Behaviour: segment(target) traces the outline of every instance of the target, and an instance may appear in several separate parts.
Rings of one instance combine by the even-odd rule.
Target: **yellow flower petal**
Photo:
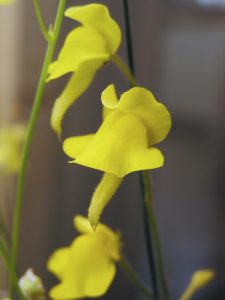
[[[104,90],[101,97],[104,108],[103,112],[103,116],[106,117],[111,110],[116,109],[122,112],[131,113],[137,115],[146,127],[148,131],[148,142],[149,146],[156,144],[164,140],[171,128],[171,118],[170,114],[165,106],[161,103],[156,100],[151,92],[144,88],[139,87],[135,87],[129,90],[121,95],[120,101],[118,101],[116,94],[115,86],[111,84]]]
[[[87,224],[88,220],[80,216],[75,218],[75,222],[84,234],[75,239],[71,246],[66,248],[60,249],[55,252],[49,260],[48,265],[49,269],[60,278],[61,282],[50,291],[50,297],[54,299],[77,299],[85,297],[97,297],[103,295],[109,287],[115,275],[116,269],[115,262],[120,259],[120,244],[118,235],[101,223],[95,232],[87,230]]]
[[[70,250],[69,247],[66,247],[56,250],[48,261],[47,266],[48,270],[54,274],[54,275],[60,279],[62,279],[64,275],[64,271],[67,264],[68,264],[69,254]]]
[[[76,215],[78,216],[75,216],[73,222],[74,222],[74,226],[79,233],[93,233],[93,230],[88,219],[80,215]]]
[[[101,97],[102,102],[103,106],[109,109],[115,109],[118,105],[118,98],[116,92],[116,90],[114,84],[111,84],[102,92]]]
[[[80,26],[69,33],[61,50],[57,60],[50,65],[49,70],[49,76],[47,81],[57,78],[69,72],[73,72],[78,71],[81,67],[83,63],[88,64],[89,60],[92,65],[92,60],[94,60],[94,64],[97,60],[97,66],[94,68],[96,71],[103,63],[109,59],[109,54],[106,49],[106,45],[104,40],[100,34],[94,29],[90,27],[86,27]],[[90,70],[93,69],[91,65]]]
[[[62,121],[64,116],[66,112],[69,108],[84,92],[88,88],[92,81],[96,72],[99,67],[99,60],[94,60],[87,64],[83,64],[81,68],[75,73],[71,77],[65,88],[60,96],[56,100],[54,104],[51,116],[51,125],[52,129],[56,132],[59,137],[61,136],[62,128]]]
[[[126,114],[115,111],[110,113],[101,126],[86,148],[75,156],[75,163],[79,164],[113,174],[119,177],[123,177],[127,174],[134,171],[157,168],[163,165],[163,157],[160,151],[156,148],[148,148],[147,133],[146,129],[142,123],[140,122],[138,118],[130,114]],[[66,139],[63,150],[71,154],[72,150],[70,152],[66,151],[70,148],[75,148],[79,146],[80,137],[75,137],[67,141]]]
[[[153,145],[158,143],[164,140],[171,128],[171,118],[170,114],[165,106],[161,103],[155,100],[155,99],[151,92],[144,88],[139,87],[135,87],[122,94],[118,106],[118,110],[128,113],[135,114],[143,123],[148,131],[148,137],[149,145]]]
[[[63,145],[63,149],[66,154],[72,158],[74,158],[82,152],[89,144],[93,138],[94,136],[94,134],[89,134],[91,135],[87,135],[72,137],[68,138],[64,141]]]
[[[64,275],[62,283],[53,288],[50,292],[50,296],[55,299],[74,299],[86,297],[97,297],[103,295],[106,291],[114,278],[116,270],[114,263],[104,254],[104,249],[95,237],[91,235],[81,236],[77,238],[70,249],[68,263],[64,271]]]
[[[103,107],[102,115],[104,120],[109,113],[114,109],[117,107],[118,103],[118,99],[116,93],[115,86],[112,84],[111,84],[103,91],[101,96]]]
[[[121,33],[120,29],[118,25],[111,17],[108,10],[107,6],[100,4],[95,3],[91,4],[82,6],[72,7],[66,10],[65,15],[81,23],[85,26],[90,26],[98,31],[103,37],[106,42],[108,52],[111,54],[115,53],[121,41]]]
[[[81,216],[83,215],[78,215],[76,216],[75,216],[73,221],[75,227],[77,231],[84,234],[86,233],[95,235],[98,240],[99,238],[99,243],[103,243],[108,254],[113,260],[118,261],[120,258],[120,243],[118,234],[113,231],[107,226],[102,223],[100,223],[95,231],[93,231],[88,218]]]

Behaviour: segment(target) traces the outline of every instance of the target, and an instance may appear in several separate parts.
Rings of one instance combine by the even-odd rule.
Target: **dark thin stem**
[[[146,206],[145,196],[149,193],[148,197],[151,197],[151,191],[145,189],[145,186],[142,179],[144,174],[140,173],[142,192],[144,200],[143,211],[144,209],[144,224],[146,241],[148,258],[149,260],[149,267],[151,275],[153,292],[156,299],[160,298],[159,297],[159,289],[157,281],[157,276],[155,263],[154,259],[153,246],[150,227],[150,223],[148,219],[147,204]],[[127,46],[128,60],[130,69],[132,73],[133,75],[134,73],[134,63],[133,54],[132,41],[131,30],[129,12],[128,0],[123,0],[124,14],[125,20],[126,40]]]
[[[169,299],[169,295],[163,264],[163,260],[160,241],[158,232],[156,219],[153,207],[152,190],[150,177],[148,171],[142,171],[141,174],[140,178],[142,189],[144,200],[144,210],[146,221],[145,219],[146,224],[144,225],[148,226],[152,239],[154,242],[154,249],[150,249],[154,250],[156,263],[158,272],[159,278],[161,285],[164,299],[168,300]]]
[[[125,21],[126,40],[127,47],[128,61],[130,69],[133,74],[135,73],[134,62],[133,56],[134,58],[133,51],[132,43],[131,28],[129,12],[128,0],[123,0],[124,13]]]
[[[151,229],[151,222],[149,218],[148,207],[148,203],[153,200],[152,199],[151,189],[146,188],[146,183],[144,178],[144,174],[142,173],[143,172],[139,173],[139,178],[141,187],[141,191],[143,199],[143,206],[144,222],[145,234],[147,250],[148,254],[149,262],[151,269],[152,281],[153,291],[157,299],[159,298],[159,289],[157,279],[157,274],[155,262],[154,257],[154,253],[153,244],[152,242],[154,238]]]

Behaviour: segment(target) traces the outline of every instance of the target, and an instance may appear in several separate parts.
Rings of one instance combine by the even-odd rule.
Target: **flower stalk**
[[[52,34],[52,38],[48,41],[48,45],[43,64],[41,73],[36,92],[33,105],[28,124],[27,131],[23,148],[21,163],[18,178],[16,196],[16,200],[14,213],[13,220],[12,239],[11,260],[11,270],[10,274],[11,290],[11,295],[13,292],[13,275],[16,269],[17,254],[18,250],[20,228],[21,222],[21,214],[23,202],[24,186],[25,177],[31,144],[34,131],[40,109],[44,92],[48,70],[48,68],[52,60],[56,44],[59,34],[66,4],[66,0],[60,0],[55,20],[54,28]]]
[[[166,281],[166,277],[164,271],[163,260],[161,248],[160,240],[158,232],[156,219],[153,207],[152,192],[151,186],[151,182],[148,171],[142,171],[141,174],[141,185],[142,185],[145,210],[145,211],[147,215],[147,226],[149,227],[150,235],[151,236],[154,243],[153,247],[154,245],[153,251],[155,254],[156,266],[158,271],[158,275],[161,285],[164,299],[169,299],[169,294]]]
[[[34,6],[37,20],[41,31],[44,37],[47,42],[50,42],[51,38],[51,36],[48,31],[45,25],[42,17],[40,8],[39,4],[39,0],[34,0]]]
[[[111,58],[111,60],[118,68],[124,76],[124,77],[128,79],[128,80],[131,85],[132,86],[136,86],[138,85],[136,80],[133,75],[131,70],[123,60],[118,54],[114,54]]]

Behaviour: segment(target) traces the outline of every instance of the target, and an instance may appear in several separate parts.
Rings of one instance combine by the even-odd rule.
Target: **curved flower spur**
[[[117,50],[121,41],[121,32],[117,23],[112,19],[106,6],[101,4],[94,4],[96,3],[82,6],[72,7],[66,10],[65,15],[70,18],[81,23],[81,25],[74,29],[68,34],[63,46],[56,61],[55,61],[50,65],[48,81],[55,79],[67,73],[73,73],[61,95],[55,101],[51,117],[51,126],[60,138],[62,130],[61,125],[64,115],[70,106],[82,95],[92,82],[96,72],[103,64],[109,61],[111,57]]]
[[[171,127],[171,118],[169,112],[163,104],[155,100],[151,92],[144,88],[140,87],[133,88],[122,94],[118,102],[114,85],[110,85],[102,92],[102,103],[104,107],[104,119],[101,125],[95,134],[71,137],[64,141],[63,148],[66,154],[75,160],[70,162],[78,164],[105,172],[102,180],[94,192],[89,210],[89,219],[93,229],[97,226],[102,210],[114,194],[122,181],[123,177],[131,172],[158,168],[162,166],[164,162],[164,158],[160,150],[153,146],[165,139]]]

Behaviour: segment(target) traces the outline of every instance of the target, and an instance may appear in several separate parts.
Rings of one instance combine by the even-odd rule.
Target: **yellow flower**
[[[4,127],[0,129],[0,170],[6,173],[7,174],[12,174],[17,173],[17,172],[19,168],[21,156],[21,149],[22,145],[25,135],[25,129],[24,125],[20,124],[16,124],[18,125],[15,125]]]
[[[51,125],[54,131],[60,136],[61,134],[61,123],[64,115],[68,109],[75,101],[88,87],[92,81],[96,72],[105,62],[109,61],[111,56],[117,51],[121,40],[121,34],[120,29],[116,22],[112,19],[106,6],[102,4],[94,4],[96,3],[82,6],[72,7],[65,11],[65,15],[81,23],[81,25],[70,32],[67,37],[56,61],[51,64],[49,70],[49,76],[47,81],[57,78],[72,71],[73,73],[63,92],[56,101],[53,108],[51,119]]]
[[[164,161],[162,153],[158,149],[152,146],[164,140],[171,127],[171,120],[169,112],[163,104],[156,101],[151,92],[144,88],[138,87],[133,88],[122,94],[120,101],[116,101],[115,87],[111,85],[102,92],[102,102],[104,106],[110,110],[96,134],[67,138],[64,143],[63,148],[67,155],[75,159],[72,162],[109,173],[119,177],[123,177],[129,173],[140,170],[151,169],[157,168],[162,166]]]
[[[106,173],[102,182],[97,189],[93,197],[89,213],[90,221],[94,228],[97,225],[98,219],[104,207],[115,192],[124,176],[135,171],[158,168],[162,166],[164,162],[163,154],[154,145],[162,141],[167,135],[171,127],[171,118],[169,112],[163,104],[156,101],[151,92],[144,88],[138,87],[133,88],[122,94],[120,101],[118,101],[114,85],[110,85],[102,92],[102,103],[106,110],[104,114],[105,118],[101,126],[95,134],[67,138],[62,146],[66,154],[74,159],[71,163],[76,163],[88,167],[100,170]]]
[[[57,276],[61,282],[50,290],[50,297],[54,299],[77,299],[85,297],[98,297],[106,293],[115,276],[116,271],[116,267],[115,263],[120,260],[120,243],[119,236],[109,228],[101,223],[95,232],[93,232],[87,219],[81,216],[76,216],[74,219],[74,224],[76,228],[81,234],[73,242],[70,246],[56,250],[50,258],[48,262],[48,269]]]
[[[179,300],[190,300],[192,297],[197,291],[205,286],[214,279],[215,275],[214,271],[213,271],[209,269],[205,269],[203,270],[199,270],[193,273],[192,277],[188,286],[181,297],[180,296]]]

